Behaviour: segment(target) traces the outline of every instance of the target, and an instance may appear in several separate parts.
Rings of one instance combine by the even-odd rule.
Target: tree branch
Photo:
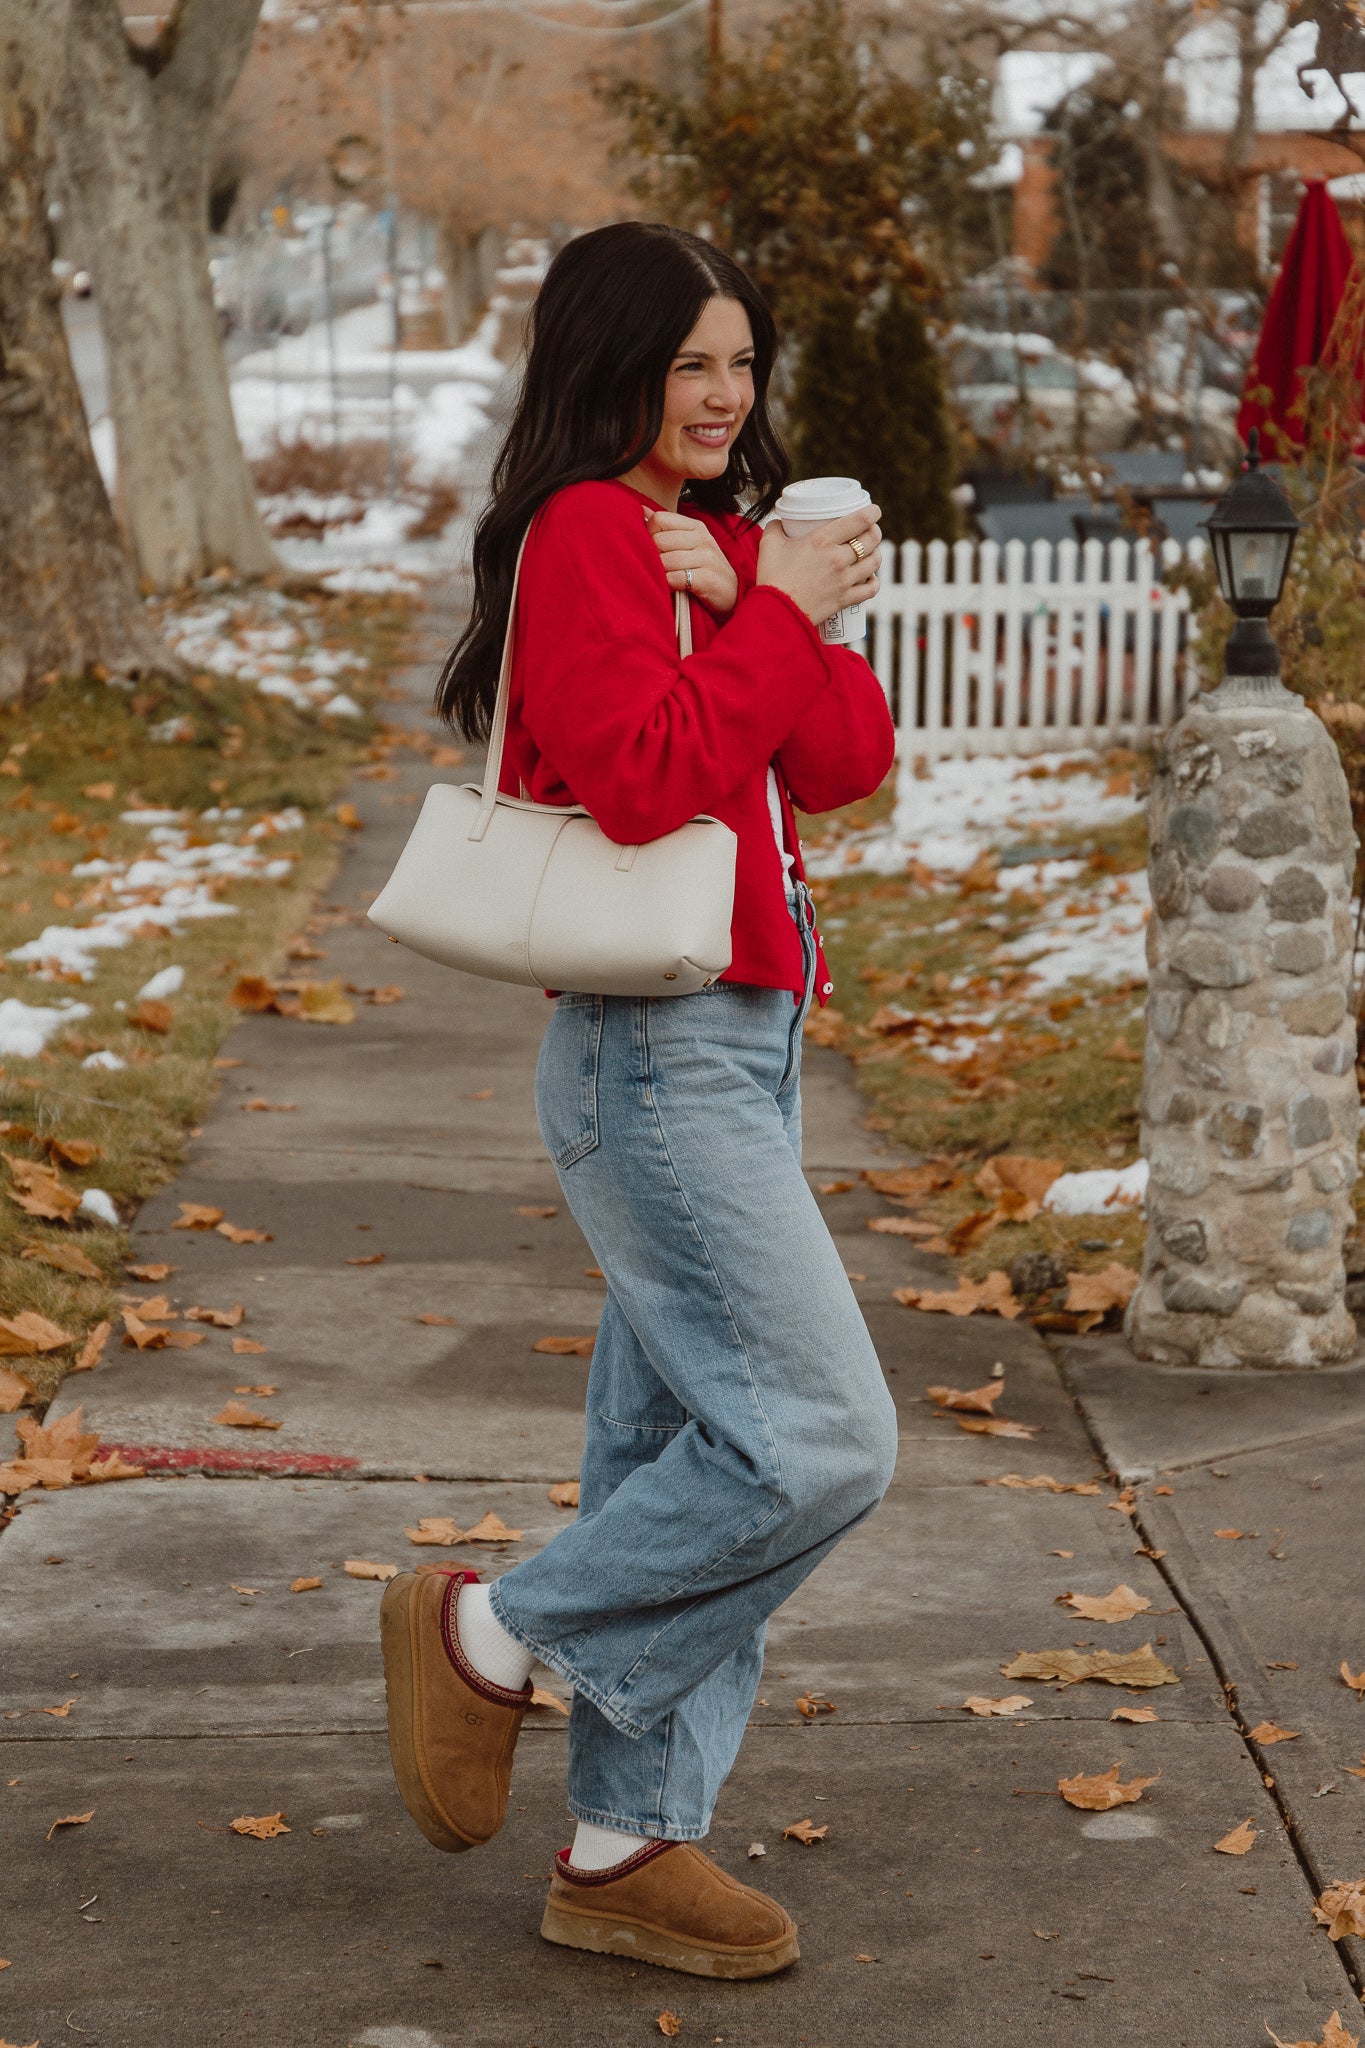
[[[177,0],[173,13],[156,41],[163,54],[153,76],[157,96],[173,103],[179,119],[215,122],[241,73],[254,35],[263,0]]]

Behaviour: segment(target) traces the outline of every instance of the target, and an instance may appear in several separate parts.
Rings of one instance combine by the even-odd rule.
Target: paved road
[[[146,1206],[134,1229],[135,1257],[171,1261],[174,1304],[242,1302],[262,1355],[234,1356],[225,1331],[192,1352],[116,1352],[59,1398],[153,1468],[145,1481],[25,1498],[0,1543],[4,1780],[0,2032],[6,2041],[154,2048],[269,2042],[284,2048],[618,2048],[652,2039],[665,2006],[682,2016],[684,2039],[750,2048],[951,2048],[968,2041],[1117,2048],[1235,2048],[1317,2034],[1331,2009],[1357,2010],[1348,1963],[1310,1918],[1314,1885],[1365,1876],[1365,1782],[1345,1773],[1365,1749],[1365,1709],[1334,1671],[1365,1666],[1358,1572],[1365,1378],[1359,1370],[1227,1378],[1139,1369],[1112,1340],[1076,1344],[1056,1360],[1029,1328],[908,1313],[891,1288],[934,1267],[864,1228],[879,1203],[856,1177],[875,1153],[843,1061],[812,1049],[806,1079],[811,1180],[856,1184],[820,1198],[866,1310],[902,1417],[901,1471],[882,1509],[774,1620],[760,1706],[710,1844],[725,1865],[777,1891],[801,1923],[802,1965],[769,1985],[720,1987],[545,1947],[535,1934],[549,1859],[566,1836],[563,1718],[539,1709],[521,1744],[508,1828],[485,1852],[442,1858],[408,1824],[387,1769],[376,1626],[379,1587],[344,1574],[347,1557],[410,1564],[405,1528],[431,1513],[468,1526],[490,1507],[523,1536],[485,1561],[495,1571],[549,1539],[564,1519],[546,1489],[575,1472],[586,1361],[534,1354],[537,1336],[590,1332],[602,1298],[583,1244],[558,1200],[533,1124],[530,1075],[547,1008],[539,996],[469,982],[397,952],[363,921],[426,780],[417,767],[351,792],[366,822],[312,924],[322,974],[407,990],[343,1029],[251,1017],[231,1037],[222,1095],[180,1181]],[[1004,1661],[1080,1640],[1120,1650],[1154,1641],[1181,1681],[1156,1692],[1154,1726],[1110,1722],[1138,1694],[1005,1681]],[[979,1385],[1003,1360],[1009,1413],[1040,1432],[1031,1442],[969,1435],[934,1417],[927,1384]],[[1139,1805],[1088,1815],[1060,1801],[1058,1778],[1114,1763],[1157,1780]],[[1107,1480],[1095,1497],[983,1486],[1008,1470],[1081,1483],[1111,1466],[1140,1483],[1136,1526]],[[180,1200],[210,1201],[272,1237],[257,1247],[172,1229]],[[1069,1589],[1101,1595],[1123,1580],[1152,1604],[1127,1624],[1086,1623],[1055,1604]],[[233,1432],[211,1419],[241,1384],[274,1384],[278,1432]],[[1021,1720],[973,1719],[960,1702],[1020,1689],[1033,1699]],[[271,1841],[233,1836],[232,1818],[283,1811],[291,1832]],[[1248,1815],[1261,1832],[1245,1860],[1210,1853]],[[393,713],[420,718],[431,670],[415,668]],[[1246,1733],[1267,1717],[1302,1733],[1267,1750]],[[830,1830],[815,1848],[781,1839],[805,1816]],[[795,1700],[814,1690],[837,1709],[810,1725]],[[242,1114],[252,1096],[297,1104],[288,1115]],[[90,1822],[45,1836],[56,1816],[94,1811]],[[75,1698],[64,1720],[34,1711]]]

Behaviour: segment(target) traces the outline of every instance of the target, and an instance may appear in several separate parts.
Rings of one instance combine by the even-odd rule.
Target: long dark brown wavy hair
[[[754,404],[730,450],[728,468],[720,478],[688,482],[684,501],[712,511],[737,511],[742,493],[753,520],[769,511],[791,473],[786,453],[768,414],[766,397],[778,340],[772,316],[757,288],[728,255],[692,234],[665,225],[634,221],[611,224],[571,240],[552,260],[531,314],[528,357],[518,406],[492,472],[490,500],[477,524],[472,553],[474,599],[469,623],[443,666],[435,694],[438,714],[474,741],[488,737],[518,549],[535,513],[557,491],[578,481],[617,478],[632,469],[655,445],[661,430],[668,370],[711,297],[734,298],[748,314],[754,345]]]

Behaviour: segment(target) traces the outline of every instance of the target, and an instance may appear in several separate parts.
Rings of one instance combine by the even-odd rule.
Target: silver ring
[[[689,567],[684,570],[686,586],[689,592],[692,590],[694,573],[693,568]]]

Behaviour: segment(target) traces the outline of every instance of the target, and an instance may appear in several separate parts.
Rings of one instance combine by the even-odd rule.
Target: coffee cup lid
[[[864,508],[872,502],[869,494],[857,479],[846,477],[819,477],[790,483],[778,499],[775,509],[776,516],[807,519],[833,519]]]

